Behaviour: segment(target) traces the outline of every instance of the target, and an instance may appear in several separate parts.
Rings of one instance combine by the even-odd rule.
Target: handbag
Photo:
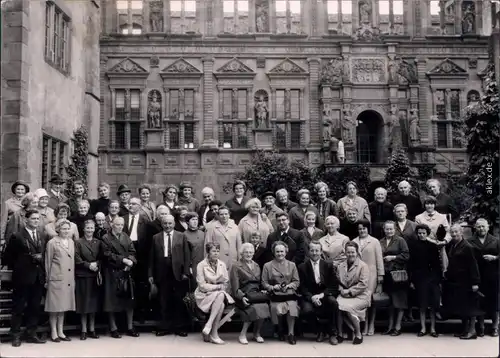
[[[268,303],[270,299],[268,294],[266,292],[258,291],[254,291],[252,292],[248,292],[245,296],[248,300],[250,304],[264,303]]]
[[[290,289],[289,289],[284,292],[282,291],[275,291],[270,294],[270,301],[275,302],[282,302],[298,300],[299,296],[296,294],[294,290]]]
[[[408,282],[408,274],[406,270],[395,270],[390,272],[391,278],[394,284],[404,284]]]
[[[386,293],[382,291],[381,285],[377,285],[375,291],[372,296],[373,304],[374,307],[379,308],[385,308],[390,306],[391,302],[390,296]]]
[[[117,296],[123,298],[134,299],[134,284],[133,280],[131,276],[128,272],[122,271],[118,276],[116,280],[116,290]]]

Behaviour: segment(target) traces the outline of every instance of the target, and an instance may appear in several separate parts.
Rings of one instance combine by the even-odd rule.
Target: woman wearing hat
[[[30,187],[24,181],[18,180],[11,186],[11,192],[15,195],[4,202],[4,208],[2,212],[3,213],[1,223],[1,233],[3,234],[5,231],[6,225],[11,216],[17,211],[22,209],[21,200],[24,195],[30,191]]]
[[[264,193],[261,197],[262,202],[263,206],[261,210],[261,214],[265,214],[271,223],[275,231],[277,229],[277,225],[276,216],[283,212],[275,203],[275,196],[274,192],[269,191]]]
[[[118,215],[122,217],[129,213],[129,203],[131,196],[131,189],[129,189],[127,185],[123,184],[118,187],[117,194],[118,198],[119,196],[120,206],[120,210]]]
[[[25,228],[25,217],[26,211],[30,210],[34,210],[38,208],[38,197],[34,193],[30,192],[25,194],[21,200],[21,209],[15,212],[11,216],[6,225],[4,234],[5,246],[7,243],[11,236]]]
[[[44,229],[47,224],[55,222],[55,217],[54,210],[48,206],[50,198],[46,190],[42,188],[38,188],[34,193],[38,198],[38,210],[40,214],[40,224]]]
[[[189,182],[181,182],[179,188],[178,205],[188,206],[187,207],[190,212],[198,212],[200,208],[200,204],[196,198],[194,198],[194,190],[192,184]]]
[[[64,181],[59,174],[53,174],[49,182],[50,184],[50,189],[48,193],[49,195],[49,201],[48,205],[51,209],[55,210],[59,204],[67,202],[68,198],[64,195],[62,191],[64,183]]]

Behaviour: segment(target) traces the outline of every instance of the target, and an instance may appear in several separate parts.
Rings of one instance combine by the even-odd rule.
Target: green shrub
[[[87,192],[88,166],[88,133],[85,127],[81,126],[80,128],[74,131],[74,152],[71,156],[71,164],[65,167],[65,171],[67,175],[65,190],[65,194],[69,197],[73,197],[73,183],[78,180],[83,182]]]

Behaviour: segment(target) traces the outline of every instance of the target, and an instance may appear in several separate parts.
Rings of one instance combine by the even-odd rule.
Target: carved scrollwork
[[[343,72],[343,59],[338,57],[330,60],[321,67],[320,74],[320,85],[330,85],[339,84],[342,82]]]
[[[352,74],[354,82],[363,83],[381,83],[385,82],[386,68],[385,61],[381,59],[353,59]]]

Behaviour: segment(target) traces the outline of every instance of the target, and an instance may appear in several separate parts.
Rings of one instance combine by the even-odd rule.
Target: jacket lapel
[[[27,229],[26,227],[23,232],[23,235],[25,239],[26,243],[27,246],[30,251],[34,250],[36,253],[37,249],[37,246],[33,239],[32,239],[31,235]],[[37,234],[38,236],[38,231]]]

